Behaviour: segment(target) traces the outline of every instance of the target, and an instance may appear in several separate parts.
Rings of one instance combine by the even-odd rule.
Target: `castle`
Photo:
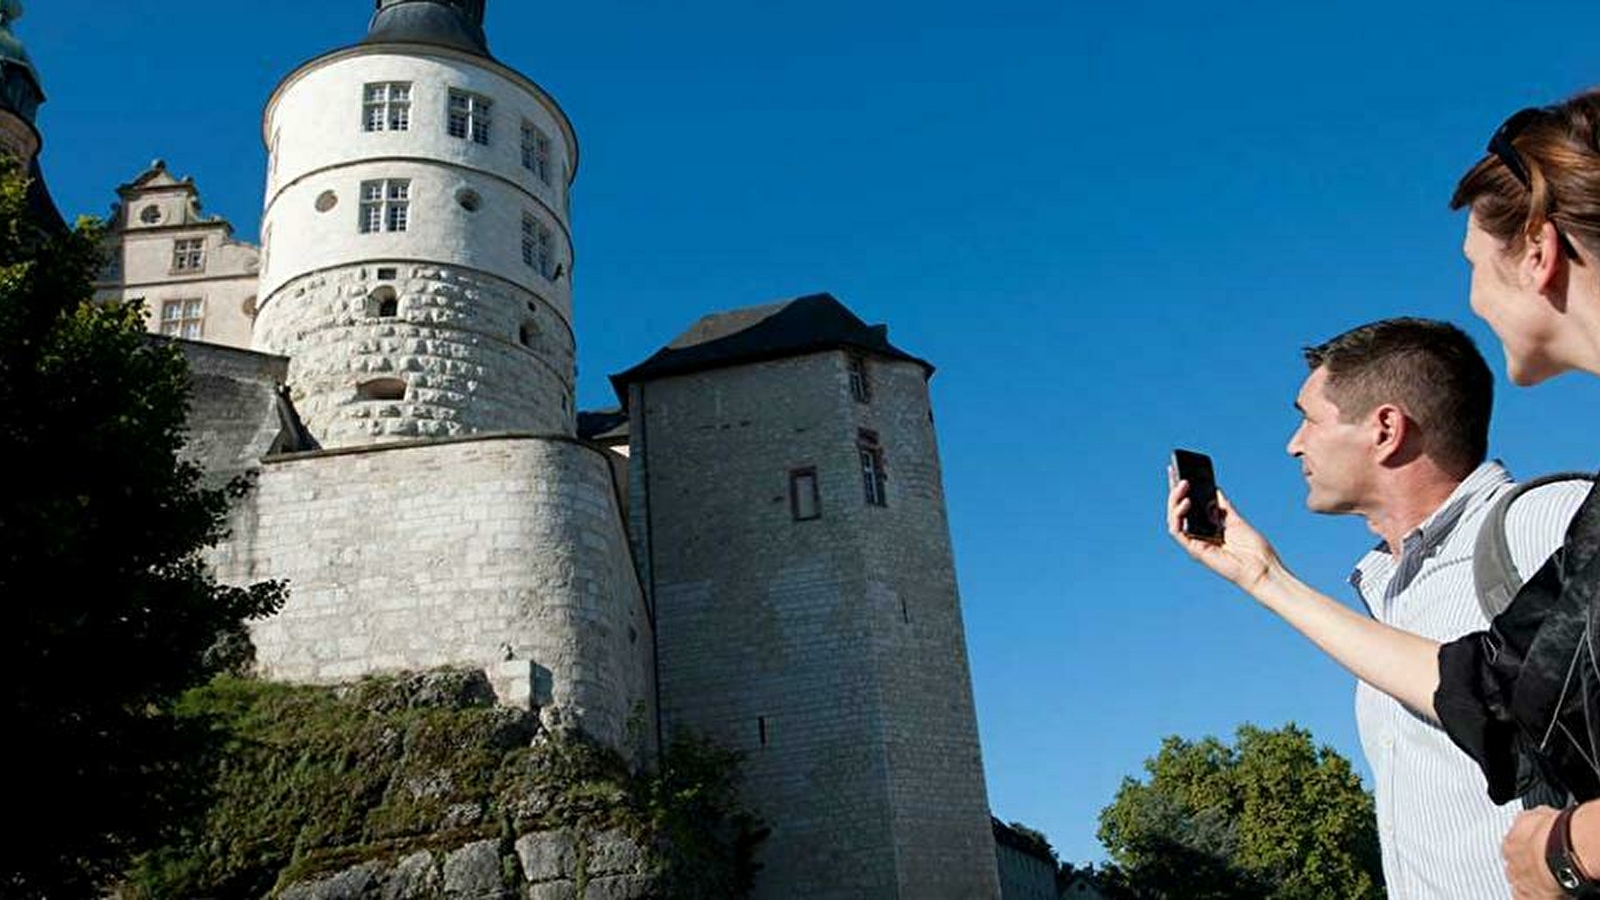
[[[671,735],[687,729],[745,752],[745,798],[771,828],[756,889],[759,898],[993,898],[1000,892],[928,388],[933,369],[826,294],[708,315],[637,365],[612,377],[618,409],[586,415],[575,410],[574,255],[568,204],[579,156],[574,128],[552,96],[488,51],[483,0],[378,0],[366,37],[289,72],[267,102],[261,131],[269,157],[260,249],[233,240],[227,222],[201,215],[196,188],[158,163],[120,189],[99,298],[145,300],[153,330],[180,338],[196,375],[190,451],[216,479],[252,472],[256,488],[234,512],[231,537],[211,558],[221,580],[286,579],[291,595],[282,612],[252,629],[264,677],[325,684],[377,672],[451,665],[484,668],[502,702],[536,708],[545,728],[581,732],[645,763]]]

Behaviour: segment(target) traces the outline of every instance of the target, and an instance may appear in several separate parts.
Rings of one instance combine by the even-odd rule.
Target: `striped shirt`
[[[1363,749],[1373,773],[1383,868],[1389,898],[1404,900],[1510,897],[1500,854],[1501,841],[1521,806],[1517,802],[1497,807],[1488,799],[1477,763],[1453,745],[1445,732],[1366,683],[1357,683],[1356,714]],[[1471,560],[1478,531],[1493,502],[1514,486],[1503,466],[1488,461],[1471,473],[1431,516],[1404,538],[1398,559],[1381,543],[1362,558],[1349,579],[1372,616],[1380,621],[1442,643],[1488,626],[1476,599]],[[1561,543],[1568,523],[1592,485],[1584,482],[1559,482],[1529,491],[1512,506],[1505,520],[1508,545],[1519,572],[1530,576]]]

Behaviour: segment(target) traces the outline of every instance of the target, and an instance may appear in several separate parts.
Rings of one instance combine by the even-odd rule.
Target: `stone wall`
[[[632,755],[648,751],[654,737],[652,626],[633,568],[610,467],[603,451],[570,439],[505,435],[469,440],[418,442],[269,458],[262,465],[258,488],[236,515],[233,540],[220,546],[213,557],[220,579],[235,583],[287,578],[291,595],[282,613],[253,627],[260,671],[268,678],[317,683],[347,680],[369,673],[452,665],[487,668],[503,701],[538,705],[547,727],[572,727]]]
[[[774,830],[762,850],[757,897],[843,897],[988,898],[997,896],[996,867],[925,383],[917,365],[873,360],[874,400],[864,405],[851,399],[845,354],[832,352],[670,378],[632,387],[632,511],[645,577],[658,613],[659,674],[666,731],[688,728],[746,752],[746,799]],[[860,428],[878,429],[889,470],[887,507],[866,504],[857,445]],[[791,511],[790,476],[798,469],[816,470],[820,517],[798,522]]]
[[[214,486],[258,467],[260,458],[283,447],[293,429],[291,414],[283,407],[279,391],[287,376],[287,358],[216,345],[174,339],[189,364],[191,393],[187,422],[188,428],[183,455],[203,468],[207,483]]]
[[[291,356],[289,375],[293,401],[305,424],[324,448],[414,437],[442,437],[501,431],[573,434],[576,423],[573,406],[574,338],[563,317],[538,296],[514,284],[467,268],[380,261],[312,273],[284,285],[259,310],[254,333],[255,349]],[[403,387],[400,399],[363,399],[362,384],[393,378]],[[380,315],[380,298],[392,291],[398,304],[393,316]]]

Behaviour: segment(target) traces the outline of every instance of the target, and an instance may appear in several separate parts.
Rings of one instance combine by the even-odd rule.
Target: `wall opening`
[[[540,331],[537,325],[531,321],[526,321],[520,326],[518,335],[519,343],[528,348],[533,348],[537,342],[540,336]]]
[[[394,288],[385,285],[375,289],[367,296],[367,313],[369,317],[390,318],[398,316],[398,295]]]
[[[366,381],[357,385],[357,395],[360,400],[390,401],[404,400],[406,389],[406,382],[402,379],[394,377],[385,377]]]

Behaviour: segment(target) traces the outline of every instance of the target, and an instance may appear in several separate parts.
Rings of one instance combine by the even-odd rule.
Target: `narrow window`
[[[179,239],[174,242],[172,269],[173,273],[182,272],[199,272],[204,270],[205,263],[203,238]]]
[[[359,226],[361,233],[372,233],[382,231],[406,231],[409,223],[409,180],[401,179],[362,181]]]
[[[882,507],[887,505],[886,486],[886,474],[882,449],[878,442],[876,433],[866,430],[860,430],[858,442],[858,455],[860,462],[865,500],[870,505]]]
[[[519,329],[519,341],[524,347],[533,348],[538,340],[540,335],[540,331],[537,325],[531,321],[523,323]]]
[[[758,717],[758,737],[760,746],[764,747],[768,745],[769,739],[767,721],[766,717]]]
[[[813,467],[793,470],[789,474],[790,480],[789,487],[792,518],[796,521],[806,521],[820,518],[820,496],[816,471]]]
[[[848,368],[851,393],[855,401],[862,403],[870,402],[871,394],[866,365],[864,357],[857,355],[850,355],[848,362]]]
[[[545,278],[550,279],[554,277],[553,232],[535,217],[525,212],[522,223],[522,256],[524,263],[532,268]]]
[[[381,82],[365,84],[362,125],[364,131],[371,132],[387,130],[394,131],[406,131],[409,127],[409,117],[411,84],[407,82]]]
[[[388,377],[374,379],[358,384],[357,389],[358,398],[364,400],[395,401],[403,400],[405,395],[405,383],[401,378]]]
[[[484,145],[489,144],[490,128],[490,110],[493,103],[487,97],[451,88],[448,95],[447,129],[450,136],[465,139]]]
[[[203,301],[199,299],[164,300],[162,306],[160,330],[163,335],[193,339],[199,339],[203,332]]]
[[[544,132],[531,122],[525,120],[522,124],[521,139],[521,157],[523,167],[533,173],[542,182],[547,185],[551,185],[550,140]]]

